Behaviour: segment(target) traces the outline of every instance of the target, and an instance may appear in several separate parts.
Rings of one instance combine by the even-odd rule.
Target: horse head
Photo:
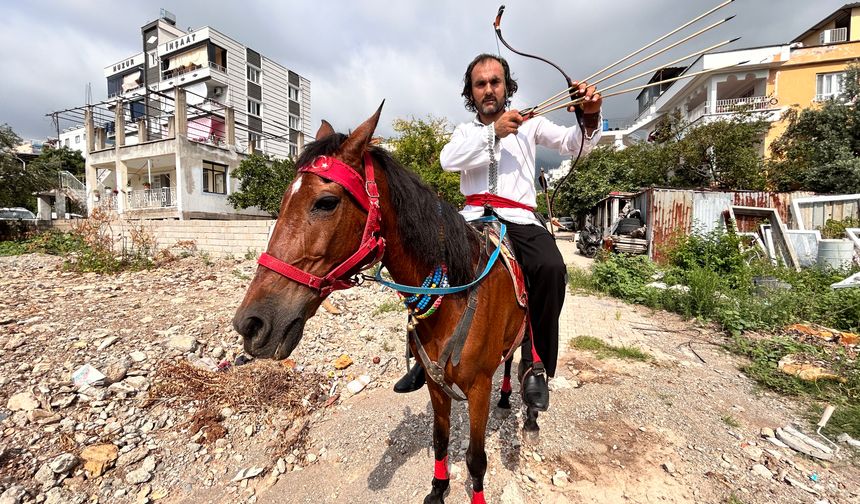
[[[283,196],[277,220],[265,254],[292,268],[322,278],[353,255],[362,243],[362,235],[368,213],[349,191],[341,185],[313,173],[299,171],[294,181]],[[294,280],[260,264],[233,321],[234,329],[241,334],[245,351],[255,357],[281,359],[288,357],[301,340],[305,323],[316,311],[328,293]],[[381,113],[382,105],[377,112],[346,137],[335,133],[330,124],[324,120],[316,135],[316,141],[308,145],[297,161],[298,168],[314,163],[319,156],[335,159],[349,166],[363,177],[364,171],[363,160]]]

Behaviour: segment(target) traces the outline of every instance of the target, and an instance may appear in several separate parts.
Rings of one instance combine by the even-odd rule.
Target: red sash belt
[[[465,203],[472,206],[490,206],[496,208],[518,208],[530,211],[535,211],[534,207],[509,199],[494,194],[486,193],[479,193],[466,196]]]

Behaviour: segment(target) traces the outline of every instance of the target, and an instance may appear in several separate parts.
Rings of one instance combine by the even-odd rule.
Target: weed
[[[726,504],[744,504],[744,502],[733,493],[728,497],[727,501],[726,499]]]
[[[580,268],[575,266],[568,267],[568,285],[572,292],[580,291],[585,292],[593,292],[598,289],[594,283],[592,273],[588,270],[584,268]]]
[[[725,425],[726,424],[728,427],[735,428],[739,428],[741,425],[737,419],[730,415],[725,415],[721,417],[721,419]]]
[[[238,269],[233,269],[232,272],[233,275],[241,280],[249,280],[251,277],[247,274],[243,272]]]
[[[204,265],[208,266],[212,266],[214,263],[209,253],[205,251],[202,251],[198,254],[200,258]]]
[[[244,259],[249,260],[256,260],[258,256],[256,249],[251,249],[249,248],[244,255]]]
[[[621,319],[621,311],[616,309],[615,316],[616,321],[620,321]]]
[[[840,239],[846,237],[846,228],[855,228],[860,227],[860,219],[852,217],[847,217],[840,221],[832,219],[828,219],[823,227],[818,228],[821,232],[822,239]]]
[[[401,302],[392,300],[388,300],[377,306],[373,313],[374,316],[380,315],[386,313],[403,309],[403,306]]]
[[[570,346],[577,349],[591,351],[595,352],[598,358],[604,358],[609,357],[629,360],[648,361],[654,360],[651,355],[635,347],[621,346],[610,345],[599,339],[591,336],[578,336],[570,340]]]

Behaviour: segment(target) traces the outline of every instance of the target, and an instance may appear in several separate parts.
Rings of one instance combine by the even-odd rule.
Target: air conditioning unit
[[[221,97],[224,93],[224,88],[222,87],[217,87],[213,88],[213,96],[217,97]]]

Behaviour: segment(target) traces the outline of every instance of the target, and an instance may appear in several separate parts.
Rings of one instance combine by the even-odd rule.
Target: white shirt
[[[577,123],[570,127],[559,126],[544,117],[536,117],[523,122],[516,135],[511,134],[503,138],[496,137],[493,123],[484,126],[477,118],[471,122],[461,124],[455,129],[449,142],[440,152],[441,167],[448,172],[460,172],[462,194],[469,195],[490,192],[489,169],[492,159],[497,162],[497,180],[496,195],[536,208],[536,188],[535,149],[537,144],[553,149],[563,156],[575,156],[579,150],[582,139],[582,132]],[[532,212],[518,208],[500,208],[495,210],[503,219],[520,224],[540,224]],[[467,205],[460,213],[469,221],[483,216],[483,207]],[[584,141],[582,155],[586,155],[598,143],[601,134],[599,128],[591,138]]]

